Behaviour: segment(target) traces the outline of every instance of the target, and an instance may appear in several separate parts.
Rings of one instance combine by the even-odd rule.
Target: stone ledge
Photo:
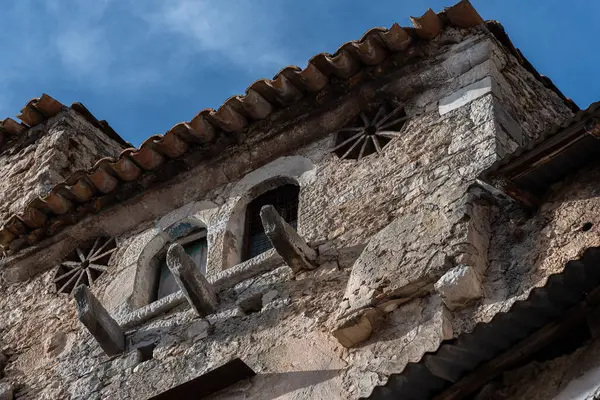
[[[207,277],[208,282],[212,284],[217,292],[234,286],[238,283],[255,276],[275,269],[283,264],[283,259],[276,253],[273,248],[253,258],[228,269]],[[135,327],[182,304],[187,304],[186,298],[180,290],[174,293],[145,306],[122,316],[118,321],[123,329],[130,329]]]

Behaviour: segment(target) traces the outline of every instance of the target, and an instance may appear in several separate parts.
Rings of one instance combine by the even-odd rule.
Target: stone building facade
[[[243,95],[230,98],[217,110],[207,110],[132,149],[109,126],[78,104],[67,107],[46,95],[28,102],[17,122],[8,118],[1,123],[0,261],[0,399],[396,399],[476,399],[591,398],[597,390],[597,298],[600,232],[594,222],[599,201],[597,157],[598,121],[594,107],[582,112],[526,61],[497,22],[484,22],[467,0],[438,13],[429,10],[409,27],[373,28],[358,41],[345,43],[336,53],[315,55],[305,69],[286,67],[271,80],[256,80]]]

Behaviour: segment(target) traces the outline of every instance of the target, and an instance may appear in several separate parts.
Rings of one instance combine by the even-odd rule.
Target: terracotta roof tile
[[[164,135],[156,135],[149,138],[137,149],[126,149],[116,159],[102,158],[89,170],[76,172],[77,179],[72,177],[46,196],[30,202],[21,213],[12,217],[0,230],[0,245],[13,251],[36,242],[45,235],[52,235],[61,228],[83,216],[86,212],[97,211],[106,202],[102,196],[115,193],[122,184],[137,180],[147,172],[156,170],[167,161],[181,156],[192,149],[213,142],[218,135],[226,135],[243,129],[253,122],[264,119],[277,110],[294,103],[310,94],[317,95],[329,84],[332,78],[346,80],[352,77],[363,68],[380,65],[392,54],[397,58],[416,41],[433,39],[447,26],[470,28],[482,24],[483,20],[468,0],[464,0],[438,14],[429,9],[422,17],[412,18],[413,28],[407,28],[394,24],[389,28],[372,28],[358,40],[345,43],[333,54],[321,53],[311,58],[304,69],[294,66],[285,67],[271,79],[260,79],[251,84],[244,94],[231,97],[217,110],[203,109],[190,121],[177,124]],[[20,115],[26,121],[34,123],[56,111],[58,102],[45,95],[28,103]],[[8,119],[0,125],[0,130],[13,134],[27,127]],[[90,112],[77,103],[71,106],[83,114]],[[106,130],[107,123],[95,120],[98,126]]]

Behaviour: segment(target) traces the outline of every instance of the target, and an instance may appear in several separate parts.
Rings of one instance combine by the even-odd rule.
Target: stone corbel
[[[172,273],[179,287],[189,303],[199,316],[203,317],[208,315],[214,313],[218,304],[217,297],[214,289],[192,260],[180,244],[174,243],[169,248],[167,252],[167,265]]]
[[[368,339],[371,335],[381,324],[385,317],[383,313],[376,308],[367,308],[359,311],[351,316],[347,317],[341,321],[333,332],[333,336],[346,348],[350,348],[354,347]]]
[[[125,336],[123,330],[119,325],[91,292],[86,285],[81,285],[76,288],[74,295],[76,303],[79,319],[93,336],[108,356],[115,356],[123,353],[125,349]]]
[[[305,270],[311,270],[316,268],[316,263],[317,255],[316,251],[309,247],[305,241],[278,213],[272,205],[267,205],[261,208],[260,215],[265,233],[271,242],[277,252],[291,269],[295,273]]]

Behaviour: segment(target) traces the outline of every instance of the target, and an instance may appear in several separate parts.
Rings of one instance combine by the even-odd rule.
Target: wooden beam
[[[512,181],[504,177],[499,177],[493,180],[494,185],[498,187],[506,194],[511,197],[518,202],[531,209],[536,209],[542,202],[533,194],[528,191],[521,188]]]
[[[584,321],[586,314],[585,302],[581,302],[566,312],[564,317],[557,321],[548,324],[521,341],[497,357],[479,366],[471,373],[460,380],[455,384],[434,398],[434,400],[457,400],[462,399],[473,393],[481,387],[492,380],[545,347],[558,338],[567,333],[571,330],[573,325]]]
[[[169,247],[166,258],[167,264],[183,294],[197,314],[203,317],[214,312],[218,304],[216,294],[212,286],[207,280],[198,267],[179,243],[174,243]]]
[[[280,254],[288,266],[296,273],[305,270],[310,270],[316,267],[315,261],[317,257],[317,253],[311,248],[307,244],[298,234],[278,213],[272,205],[267,205],[261,208],[260,215],[265,233],[270,240],[277,253]]]
[[[74,293],[79,319],[96,340],[107,355],[112,356],[118,355],[124,352],[125,348],[125,338],[124,333],[119,325],[91,292],[86,285],[81,285],[76,288]]]

